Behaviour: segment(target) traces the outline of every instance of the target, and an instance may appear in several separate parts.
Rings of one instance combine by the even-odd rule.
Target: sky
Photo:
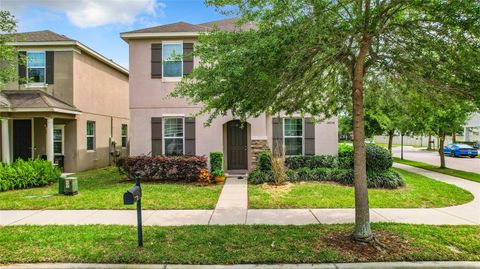
[[[18,23],[17,32],[23,32],[49,30],[79,41],[119,64],[128,68],[128,44],[121,39],[119,34],[123,32],[181,21],[197,24],[204,22],[227,18],[211,7],[206,7],[203,0],[0,0],[0,9],[10,11],[15,17]]]

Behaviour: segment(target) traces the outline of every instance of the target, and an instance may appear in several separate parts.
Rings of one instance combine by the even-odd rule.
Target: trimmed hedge
[[[307,167],[311,169],[318,168],[333,168],[338,166],[338,158],[334,156],[328,155],[317,155],[315,156],[293,156],[285,158],[285,166],[289,169],[297,169],[303,167]]]
[[[393,161],[392,157],[390,153],[387,149],[377,145],[373,144],[366,144],[366,160],[367,170],[373,172],[383,172],[387,170],[392,167]],[[354,164],[354,159],[353,146],[346,144],[340,144],[339,149],[339,167],[344,168],[353,168]]]
[[[354,186],[354,179],[353,170],[349,169],[335,168],[318,168],[312,169],[305,167],[294,170],[286,170],[288,181],[292,182],[305,181],[329,181],[336,182],[343,185]],[[367,172],[367,184],[368,188],[381,188],[394,189],[405,185],[401,176],[396,170],[390,169],[383,172]],[[248,179],[249,183],[253,184],[272,183],[273,179],[270,172],[266,172],[258,170],[254,170],[249,175]]]
[[[210,152],[210,166],[211,172],[216,171],[222,171],[223,173],[223,152]]]
[[[131,157],[123,158],[118,162],[120,170],[128,175],[129,179],[133,179],[133,172],[141,172],[144,180],[163,181],[193,182],[197,180],[201,170],[203,169],[207,169],[207,158],[204,156],[157,156],[153,157],[147,156],[139,156],[135,157]]]
[[[53,165],[49,161],[38,159],[26,161],[19,159],[11,164],[0,164],[0,191],[4,191],[16,189],[22,189],[34,187],[44,186],[57,181],[61,174],[61,172],[59,168]]]

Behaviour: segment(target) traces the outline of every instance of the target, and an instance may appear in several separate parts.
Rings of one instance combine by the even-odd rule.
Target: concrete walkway
[[[20,264],[0,265],[0,268],[9,269],[62,269],[66,268],[87,269],[171,269],[258,269],[344,269],[385,269],[383,268],[400,269],[415,268],[430,269],[471,268],[480,268],[480,262],[456,261],[426,261],[424,262],[382,262],[360,263],[336,263],[314,264],[250,264],[228,265],[182,265],[160,264],[96,264],[54,263],[32,264]]]
[[[232,177],[227,179],[215,210],[143,210],[143,217],[144,225],[165,226],[223,224],[265,224],[286,225],[349,223],[354,223],[354,209],[248,209],[248,193],[246,180]],[[474,182],[438,173],[396,163],[395,167],[419,174],[466,189],[474,195],[474,200],[463,205],[441,208],[421,209],[404,209],[374,208],[370,210],[372,222],[387,222],[436,225],[445,224],[463,224],[476,225],[480,224],[480,183]],[[136,225],[136,214],[134,210],[0,210],[0,225],[43,225],[56,224],[60,225],[83,224],[103,224]]]

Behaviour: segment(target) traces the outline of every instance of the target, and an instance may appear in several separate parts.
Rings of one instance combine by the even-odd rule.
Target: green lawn
[[[353,243],[349,236],[353,229],[353,225],[261,226],[216,226],[144,227],[144,246],[141,250],[136,248],[136,228],[131,226],[107,226],[103,225],[77,226],[9,226],[0,228],[0,263],[72,262],[77,263],[161,263],[206,264],[261,263],[315,263],[338,262],[381,261],[467,260],[471,261],[480,260],[480,226],[434,226],[378,223],[372,226],[377,236],[390,250],[382,251],[369,246],[364,246]]]
[[[404,164],[424,169],[436,172],[453,176],[473,181],[478,182],[480,182],[480,174],[478,173],[471,172],[453,169],[447,168],[439,168],[438,166],[425,163],[416,161],[408,160],[404,159],[404,161],[397,157],[393,157],[393,158],[395,162]]]
[[[317,182],[304,182],[292,184],[290,189],[269,187],[268,189],[261,185],[249,185],[249,202],[250,208],[354,208],[354,188],[333,183]],[[456,186],[433,180],[429,178],[413,173],[397,169],[403,176],[407,186],[395,190],[383,189],[369,189],[369,203],[371,208],[428,208],[443,207],[467,203],[473,199],[472,194]]]
[[[29,189],[0,192],[0,209],[133,209],[133,206],[127,206],[123,205],[123,193],[133,186],[133,182],[125,182],[125,176],[120,174],[116,168],[110,167],[77,173],[78,180],[79,194],[75,196],[68,196],[58,195],[58,183],[49,186]],[[143,209],[214,209],[221,190],[221,186],[212,185],[206,187],[202,187],[191,184],[146,183],[142,185],[143,194],[142,205]]]

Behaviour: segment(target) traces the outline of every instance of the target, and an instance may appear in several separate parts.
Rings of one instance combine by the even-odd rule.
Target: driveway
[[[409,146],[404,146],[404,159],[422,162],[440,166],[440,158],[438,152],[427,151],[423,149],[414,148]],[[466,171],[480,173],[480,158],[458,157],[454,158],[447,156],[445,158],[447,168],[449,168]],[[400,157],[401,147],[394,147],[392,149],[394,157]]]

